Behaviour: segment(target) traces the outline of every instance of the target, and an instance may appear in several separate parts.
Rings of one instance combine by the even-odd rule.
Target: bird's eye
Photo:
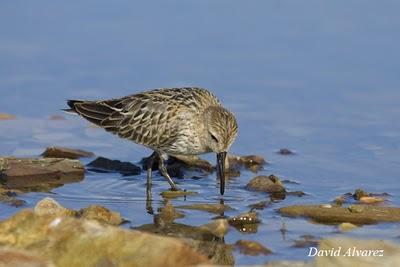
[[[217,143],[218,143],[218,139],[211,133],[210,134],[213,140]]]

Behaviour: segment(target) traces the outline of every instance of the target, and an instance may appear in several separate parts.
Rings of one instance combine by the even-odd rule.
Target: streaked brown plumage
[[[84,118],[112,133],[152,149],[156,152],[152,158],[153,160],[156,155],[163,159],[168,155],[196,155],[210,152],[214,152],[218,154],[225,159],[226,152],[236,137],[238,128],[235,116],[223,107],[217,98],[208,90],[201,88],[169,88],[165,89],[157,89],[131,95],[116,99],[94,101],[72,100],[67,101],[72,110]],[[173,190],[177,188],[167,173],[162,160],[160,160],[159,169],[169,182]],[[151,167],[148,171],[148,182],[151,182]],[[221,179],[221,194],[223,194],[223,182]],[[219,176],[223,175],[223,170],[219,170]]]

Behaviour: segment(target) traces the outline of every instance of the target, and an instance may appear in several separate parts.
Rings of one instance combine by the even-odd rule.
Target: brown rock
[[[94,153],[78,149],[67,148],[63,147],[58,147],[54,146],[52,147],[48,147],[42,154],[43,157],[50,158],[61,158],[76,159],[84,157],[95,157]]]
[[[296,217],[306,217],[320,223],[339,223],[346,222],[360,225],[363,224],[373,224],[381,222],[400,222],[400,208],[394,207],[388,207],[365,205],[352,205],[348,207],[342,207],[334,206],[326,207],[319,205],[293,205],[295,206],[290,206],[279,209],[279,211],[282,215]]]
[[[73,182],[81,181],[84,177],[84,166],[77,160],[47,158],[43,159],[33,158],[0,158],[0,161],[7,161],[7,168],[0,172],[0,177],[3,181],[5,186],[12,189],[28,190],[30,188],[40,187],[44,185],[49,186],[53,185],[55,186]]]
[[[385,199],[381,197],[368,196],[364,196],[359,199],[359,202],[365,204],[375,204],[385,202]]]
[[[251,190],[260,191],[270,193],[278,193],[285,192],[285,189],[283,185],[278,177],[274,175],[269,175],[271,176],[258,176],[254,178],[246,185],[246,189]]]
[[[258,225],[261,221],[259,218],[258,213],[254,211],[250,211],[250,212],[240,214],[240,215],[233,217],[228,219],[229,224],[234,227],[238,230],[242,232],[248,232],[257,231],[257,227],[254,227],[254,225]]]
[[[216,219],[218,220],[213,220],[213,221],[207,224],[200,226],[201,229],[205,229],[209,231],[215,235],[216,236],[221,238],[225,236],[228,231],[229,227],[229,224],[227,220],[225,219]]]
[[[301,238],[296,240],[295,240],[293,245],[292,247],[298,248],[302,248],[317,247],[319,243],[319,242],[314,236],[310,235],[303,235],[299,237]]]
[[[120,173],[124,175],[139,175],[141,172],[141,168],[129,162],[122,162],[118,160],[112,160],[102,157],[98,157],[93,161],[88,164],[87,165],[91,171],[100,172],[116,172]]]
[[[80,220],[70,217],[55,217],[47,215],[43,216],[35,215],[31,210],[25,210],[4,221],[0,222],[0,246],[17,247],[21,249],[28,249],[33,254],[51,261],[58,267],[83,266],[89,267],[102,266],[190,266],[209,263],[205,256],[197,252],[182,241],[178,239],[149,234],[141,232],[121,229],[113,226],[109,226],[90,220]]]
[[[258,155],[236,156],[238,155],[228,154],[228,158],[229,166],[230,169],[239,169],[243,168],[243,167],[252,171],[253,172],[257,172],[267,163],[263,157]]]
[[[158,223],[160,223],[159,219],[163,221],[163,223],[169,224],[173,222],[174,220],[185,217],[184,216],[184,214],[180,212],[177,211],[173,206],[170,201],[166,201],[168,202],[163,207],[159,209],[159,214],[157,214],[155,220],[158,220]]]
[[[88,207],[80,210],[78,214],[79,217],[85,219],[89,219],[94,220],[112,225],[118,225],[122,224],[124,220],[122,218],[120,214],[121,213],[111,211],[108,209],[104,207],[97,205],[91,205]]]
[[[289,149],[285,148],[280,149],[277,153],[277,154],[284,155],[294,155],[295,153]]]
[[[73,210],[68,209],[62,206],[56,201],[50,197],[46,197],[37,203],[34,209],[35,214],[39,215],[39,216],[43,215],[60,216],[76,216],[77,212]]]
[[[189,191],[176,191],[168,190],[163,192],[162,191],[161,195],[163,198],[168,199],[182,197],[184,197],[192,195],[196,195],[198,194],[197,192]]]
[[[241,253],[247,255],[255,256],[262,255],[267,255],[272,253],[272,251],[261,244],[257,242],[253,241],[245,240],[239,240],[235,243],[235,247],[240,250]]]

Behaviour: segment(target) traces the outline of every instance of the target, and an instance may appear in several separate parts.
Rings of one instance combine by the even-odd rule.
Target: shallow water
[[[259,174],[274,174],[300,183],[287,185],[289,190],[303,190],[308,195],[301,198],[291,196],[260,211],[262,222],[256,233],[242,234],[232,227],[225,239],[225,243],[234,243],[239,239],[257,240],[274,251],[274,255],[258,257],[245,256],[235,251],[236,264],[262,263],[278,259],[307,259],[307,249],[291,248],[294,240],[305,234],[321,237],[346,235],[363,238],[391,239],[398,242],[399,224],[382,224],[362,227],[350,233],[339,234],[334,226],[314,224],[302,219],[283,218],[275,212],[278,207],[294,204],[331,202],[336,196],[362,187],[365,191],[390,193],[389,205],[398,206],[400,202],[400,123],[400,85],[397,72],[400,60],[398,50],[400,21],[396,11],[400,4],[392,1],[375,5],[366,0],[361,8],[357,1],[324,3],[309,1],[299,4],[283,1],[254,1],[252,5],[231,1],[197,1],[190,4],[177,1],[160,4],[121,2],[112,6],[89,1],[75,5],[71,3],[54,4],[43,0],[41,4],[8,2],[0,4],[0,56],[0,111],[18,115],[16,120],[0,121],[0,155],[37,156],[50,144],[85,149],[108,158],[137,162],[151,151],[97,129],[77,117],[66,115],[67,120],[51,121],[49,115],[60,114],[67,98],[97,98],[121,96],[148,88],[193,85],[210,88],[237,115],[240,133],[231,151],[237,154],[261,154],[269,163]],[[145,190],[145,173],[139,176],[122,177],[118,174],[100,174],[88,172],[83,182],[61,186],[48,193],[31,193],[21,196],[30,207],[45,196],[51,196],[69,208],[80,208],[92,204],[100,204],[120,212],[130,223],[124,227],[153,223],[153,217],[146,213]],[[243,170],[241,176],[230,180],[223,201],[237,210],[224,213],[229,216],[248,211],[248,205],[268,198],[265,194],[246,191],[244,187],[255,174]],[[199,192],[197,196],[173,200],[174,205],[194,203],[219,203],[221,198],[215,176],[198,179],[176,180],[182,188]],[[199,225],[209,222],[216,214],[185,210],[185,217],[176,221],[184,224]],[[161,192],[169,187],[163,178],[157,174],[153,186],[154,210],[162,205]],[[5,218],[16,212],[16,208],[0,204],[0,219]],[[295,156],[281,156],[275,152],[284,146],[297,151]],[[286,234],[280,231],[283,222],[287,226]],[[207,159],[214,160],[214,155],[205,155]]]

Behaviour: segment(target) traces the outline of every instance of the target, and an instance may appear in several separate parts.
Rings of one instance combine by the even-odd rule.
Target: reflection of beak
[[[220,191],[221,195],[223,195],[225,190],[225,161],[227,153],[228,152],[221,152],[217,154],[217,175],[220,181]]]

